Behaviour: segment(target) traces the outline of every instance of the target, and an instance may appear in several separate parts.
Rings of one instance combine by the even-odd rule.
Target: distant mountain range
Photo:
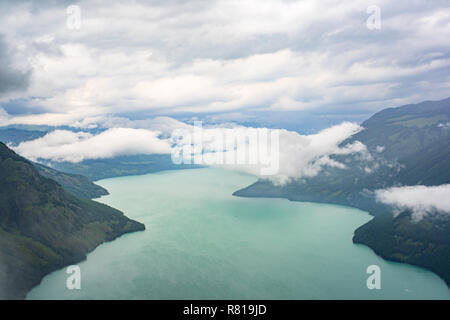
[[[122,212],[86,198],[93,195],[99,195],[105,192],[101,187],[95,188],[92,183],[83,177],[60,173],[52,169],[34,164],[16,154],[4,144],[0,142],[0,299],[22,299],[31,288],[39,283],[46,274],[68,265],[77,263],[85,259],[87,254],[103,242],[112,240],[125,233],[144,230],[145,226],[124,216]],[[65,190],[55,179],[67,186]],[[77,197],[66,191],[67,190],[82,197]],[[88,186],[92,189],[83,190],[84,186]]]
[[[353,242],[366,244],[382,257],[393,261],[404,262],[430,269],[441,276],[450,286],[450,215],[436,217],[428,216],[418,222],[411,222],[411,212],[406,211],[394,217],[391,208],[376,201],[373,191],[393,186],[406,185],[423,185],[430,186],[450,183],[450,98],[439,101],[427,101],[395,108],[389,108],[377,113],[362,124],[363,130],[342,143],[342,146],[355,141],[359,141],[365,144],[371,156],[351,155],[337,155],[333,158],[343,163],[350,169],[329,168],[322,170],[316,177],[297,179],[281,186],[275,185],[269,180],[260,180],[249,186],[234,193],[234,195],[244,197],[277,197],[297,201],[321,202],[351,206],[367,211],[376,217],[355,231]]]

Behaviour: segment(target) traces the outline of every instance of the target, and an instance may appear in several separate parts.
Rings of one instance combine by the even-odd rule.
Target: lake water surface
[[[211,168],[201,169],[169,171],[140,176],[123,177],[104,180],[97,183],[109,190],[110,194],[97,200],[121,210],[128,216],[145,224],[147,231],[125,235],[111,242],[101,245],[79,264],[81,271],[81,290],[66,290],[67,275],[63,269],[46,276],[41,283],[28,294],[27,299],[415,299],[420,298],[450,299],[450,291],[440,278],[429,271],[404,264],[388,262],[375,255],[368,247],[353,244],[351,240],[355,229],[372,218],[366,213],[352,208],[323,204],[292,202],[283,199],[239,198],[230,194],[256,180],[252,176]],[[366,268],[370,265],[378,265],[381,269],[381,290],[368,290]]]

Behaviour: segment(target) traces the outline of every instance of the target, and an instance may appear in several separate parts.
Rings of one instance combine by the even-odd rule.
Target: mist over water
[[[79,264],[82,277],[80,290],[67,290],[65,269],[57,271],[44,278],[43,282],[28,294],[28,299],[417,299],[450,299],[450,292],[443,280],[429,271],[404,264],[384,261],[365,246],[353,244],[351,240],[355,229],[372,218],[366,213],[355,209],[332,205],[292,202],[280,199],[253,199],[232,197],[233,192],[256,181],[252,176],[212,168],[161,172],[142,176],[132,176],[103,180],[98,183],[110,191],[110,195],[97,200],[122,210],[127,216],[146,224],[147,231],[125,235],[112,242],[103,244],[88,256],[87,260]],[[376,264],[381,268],[381,290],[370,290],[366,288],[367,266]]]

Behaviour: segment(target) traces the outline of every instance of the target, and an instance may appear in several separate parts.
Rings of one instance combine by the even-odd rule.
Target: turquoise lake
[[[128,216],[145,224],[147,231],[125,235],[111,242],[102,245],[88,255],[87,260],[79,263],[81,270],[81,290],[66,290],[67,275],[64,269],[51,273],[27,295],[27,299],[432,299],[450,299],[450,291],[442,279],[428,271],[408,265],[385,261],[374,254],[370,248],[352,243],[353,230],[372,219],[367,213],[353,208],[323,204],[292,202],[281,199],[247,198],[232,197],[233,192],[254,182],[256,177],[214,168],[169,171],[140,176],[131,176],[102,180],[97,183],[107,189],[111,194],[96,200],[121,210]],[[381,290],[369,290],[365,284],[369,275],[365,272],[369,265],[378,265],[381,269]]]

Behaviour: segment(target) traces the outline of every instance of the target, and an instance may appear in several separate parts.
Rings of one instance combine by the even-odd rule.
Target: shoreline
[[[307,202],[321,204],[327,204],[334,205],[356,209],[360,210],[365,212],[372,217],[371,219],[354,230],[354,233],[352,239],[352,243],[364,245],[372,250],[374,254],[378,256],[387,261],[398,263],[406,264],[426,270],[431,272],[437,276],[445,282],[450,291],[450,279],[447,279],[437,272],[427,267],[422,265],[409,262],[402,261],[398,259],[388,257],[388,256],[383,254],[372,246],[362,241],[355,241],[355,235],[358,230],[368,224],[374,219],[376,215],[370,212],[358,207],[350,205],[338,203],[333,203],[321,201],[306,201],[295,200],[287,197],[279,196],[266,196],[248,195],[244,195],[236,194],[240,191],[250,186],[244,188],[233,192],[232,196],[246,198],[256,198],[279,199],[283,199],[294,202]]]

